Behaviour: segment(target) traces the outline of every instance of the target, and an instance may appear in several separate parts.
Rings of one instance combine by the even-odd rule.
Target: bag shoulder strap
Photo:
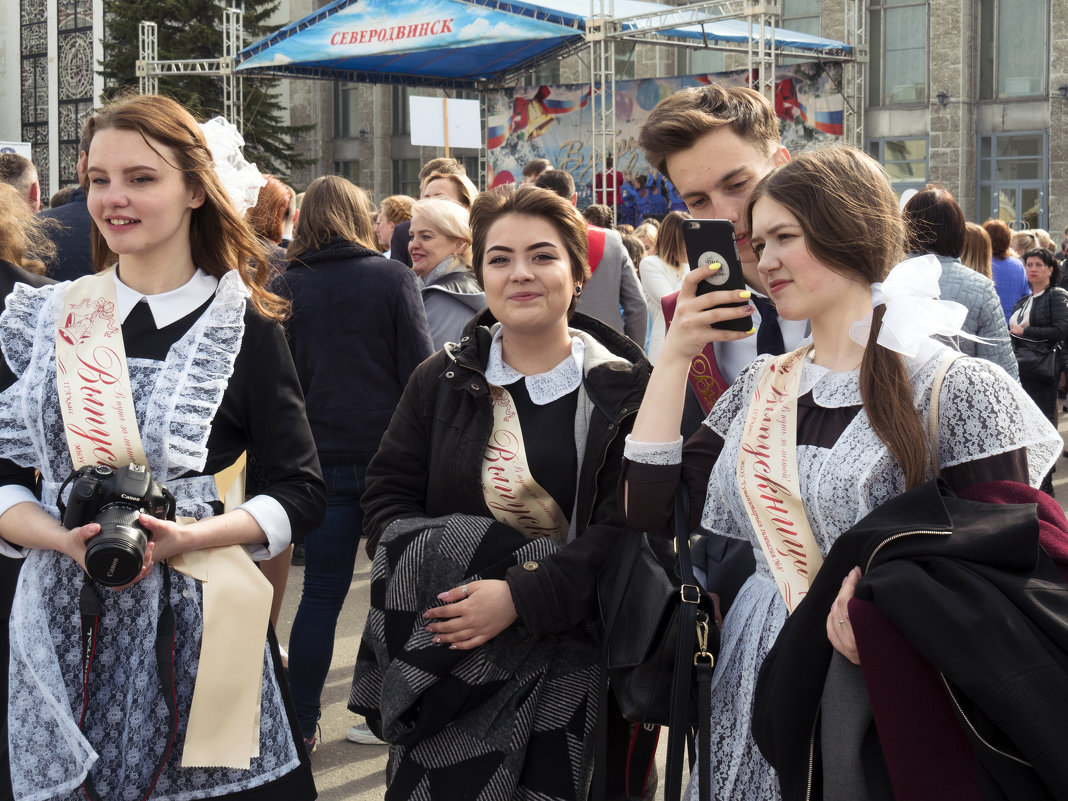
[[[928,424],[928,439],[933,477],[937,478],[940,474],[938,428],[939,416],[940,393],[946,374],[955,361],[965,355],[958,352],[950,352],[943,360],[933,378],[929,407]]]

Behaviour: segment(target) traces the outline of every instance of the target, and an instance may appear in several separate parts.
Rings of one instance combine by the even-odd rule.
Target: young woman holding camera
[[[226,145],[216,137],[211,148],[190,112],[165,97],[140,96],[114,101],[87,122],[87,192],[97,276],[34,290],[18,286],[0,320],[0,342],[4,358],[0,415],[0,550],[25,558],[11,620],[11,764],[15,796],[55,799],[315,798],[310,770],[284,690],[273,636],[265,643],[271,590],[248,559],[276,554],[320,523],[326,498],[291,356],[279,324],[286,305],[261,288],[267,268],[257,241],[228,196],[215,169]],[[110,591],[109,564],[86,571],[86,547],[102,534],[95,517],[106,508],[104,536],[136,544],[140,528],[150,536],[128,585]],[[215,477],[247,451],[256,454],[267,476],[264,492],[225,514]],[[72,507],[90,518],[59,523],[60,488],[73,469],[102,465]],[[154,479],[174,495],[180,523],[139,513],[163,492],[150,484],[128,493],[118,479],[122,476]],[[40,498],[33,493],[35,470],[40,472]],[[232,150],[230,167],[245,167]],[[256,281],[245,266],[257,265]]]

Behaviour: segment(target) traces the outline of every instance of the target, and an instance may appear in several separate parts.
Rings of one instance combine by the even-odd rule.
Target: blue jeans
[[[327,490],[327,508],[322,526],[308,535],[304,543],[306,558],[302,596],[292,628],[289,643],[289,683],[302,734],[306,739],[314,734],[320,711],[321,694],[330,668],[337,621],[352,580],[355,560],[362,531],[363,513],[360,502],[365,486],[366,465],[323,466],[323,474]]]

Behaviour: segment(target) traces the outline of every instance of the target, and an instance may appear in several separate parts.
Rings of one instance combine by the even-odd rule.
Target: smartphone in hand
[[[741,291],[747,289],[736,244],[734,227],[732,221],[719,219],[708,220],[692,219],[683,221],[683,236],[690,269],[700,269],[708,273],[707,277],[699,283],[697,293],[701,294],[712,291],[727,290]],[[752,316],[747,316],[714,323],[713,327],[746,332],[753,327]],[[708,265],[714,262],[720,263],[720,269],[713,272],[708,271]],[[748,300],[725,305],[736,306],[746,305]]]

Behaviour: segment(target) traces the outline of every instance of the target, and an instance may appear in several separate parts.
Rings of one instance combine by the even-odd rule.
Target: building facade
[[[865,114],[862,142],[888,169],[899,192],[937,181],[955,194],[969,219],[979,221],[998,215],[1014,226],[1050,228],[1058,241],[1068,217],[1068,0],[781,0],[781,26],[862,45]],[[101,0],[19,0],[4,4],[0,88],[9,115],[0,115],[0,140],[32,141],[39,171],[52,191],[71,179],[79,125],[103,87],[92,67],[100,58]],[[292,176],[298,190],[319,174],[341,173],[379,198],[395,193],[418,194],[417,176],[421,163],[440,152],[410,145],[409,94],[440,95],[434,90],[323,81],[282,81],[282,98],[293,124],[314,126],[294,146],[315,163]],[[616,46],[616,79],[724,71],[745,66],[745,54],[688,50],[622,42]],[[548,62],[521,80],[524,85],[589,82],[589,53]],[[275,18],[279,26],[312,12],[318,0],[284,0]],[[477,174],[478,150],[456,150],[472,174]]]

